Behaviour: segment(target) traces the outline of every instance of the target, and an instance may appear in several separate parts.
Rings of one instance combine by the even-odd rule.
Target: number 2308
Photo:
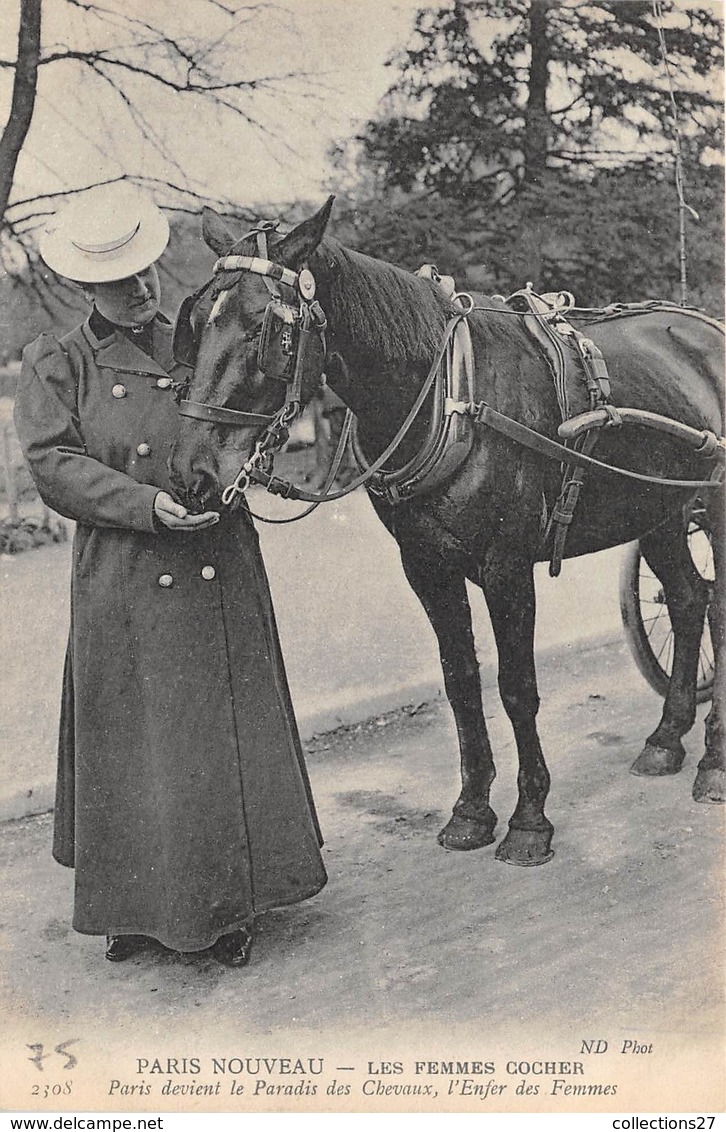
[[[46,1083],[38,1084],[34,1084],[31,1089],[32,1096],[45,1098],[56,1097],[64,1095],[70,1095],[72,1092],[72,1081],[64,1081],[66,1082],[51,1084]]]

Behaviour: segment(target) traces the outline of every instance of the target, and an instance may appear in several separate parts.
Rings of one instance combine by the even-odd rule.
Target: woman
[[[41,497],[57,512],[76,520],[71,587],[71,626],[63,683],[53,854],[60,863],[75,868],[74,929],[107,937],[106,958],[123,961],[153,940],[185,953],[210,948],[219,961],[239,967],[249,960],[255,913],[311,897],[327,882],[320,852],[321,840],[286,681],[268,585],[254,526],[245,515],[191,514],[171,496],[166,463],[179,426],[172,385],[187,374],[171,357],[172,326],[160,311],[156,261],[168,243],[168,223],[153,203],[120,183],[86,191],[64,210],[41,243],[41,256],[52,270],[80,284],[93,305],[88,320],[59,340],[45,333],[25,349],[15,409],[16,428]]]

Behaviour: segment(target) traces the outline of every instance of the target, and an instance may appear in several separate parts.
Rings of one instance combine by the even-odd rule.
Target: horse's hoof
[[[443,848],[453,851],[464,851],[478,849],[493,843],[495,839],[493,830],[496,824],[496,817],[492,810],[490,819],[485,821],[466,818],[460,815],[454,814],[446,825],[437,836],[437,841]]]
[[[668,749],[646,743],[644,749],[632,765],[630,771],[633,775],[644,776],[664,776],[676,774],[681,770],[685,757],[685,750],[680,744],[678,749]]]
[[[700,803],[723,803],[726,799],[726,770],[716,767],[715,768],[699,769],[694,784],[692,793],[694,800]]]
[[[550,849],[553,833],[552,829],[530,831],[510,827],[509,831],[497,848],[495,855],[498,860],[511,864],[528,867],[542,865],[551,860],[554,855],[554,851]]]

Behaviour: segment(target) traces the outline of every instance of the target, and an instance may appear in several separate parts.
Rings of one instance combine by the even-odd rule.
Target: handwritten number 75
[[[63,1069],[69,1070],[75,1067],[77,1063],[77,1059],[67,1048],[79,1040],[77,1039],[69,1039],[55,1046],[53,1053],[65,1058]],[[39,1071],[44,1071],[44,1067],[43,1063],[47,1058],[52,1056],[52,1053],[45,1053],[43,1044],[38,1043],[34,1044],[27,1044],[27,1048],[33,1051],[33,1056],[28,1059],[34,1064]]]

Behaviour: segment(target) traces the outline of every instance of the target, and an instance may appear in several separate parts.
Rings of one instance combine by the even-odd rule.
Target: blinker
[[[258,368],[267,378],[286,382],[290,382],[293,378],[299,331],[297,311],[293,307],[279,300],[272,299],[268,304],[264,317],[258,349]]]

